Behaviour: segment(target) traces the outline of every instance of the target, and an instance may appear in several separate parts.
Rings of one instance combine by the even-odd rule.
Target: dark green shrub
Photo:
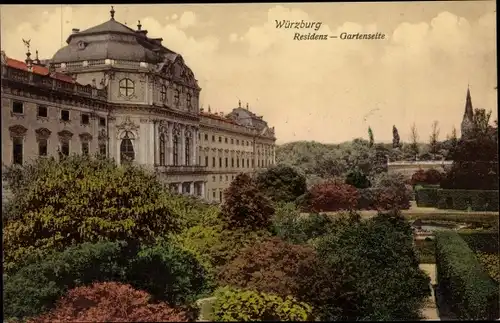
[[[467,233],[460,233],[460,235],[467,243],[471,249],[475,252],[494,253],[498,253],[499,249],[499,232],[469,232]]]
[[[306,193],[307,191],[306,179],[304,175],[300,174],[295,168],[284,165],[277,165],[259,173],[255,180],[258,188],[263,191],[268,198],[275,202],[293,202],[300,196]]]
[[[322,265],[321,274],[311,286],[312,297],[309,303],[315,308],[320,319],[329,321],[338,320],[346,321],[367,320],[403,320],[418,319],[424,302],[430,294],[429,285],[429,278],[419,267],[418,259],[414,250],[412,230],[409,224],[400,217],[389,214],[385,214],[365,221],[354,222],[345,225],[343,229],[327,235],[317,243],[318,259]]]
[[[33,259],[24,267],[14,273],[4,277],[4,314],[7,318],[12,317],[23,318],[37,315],[51,308],[54,304],[67,290],[77,286],[91,283],[95,281],[120,281],[124,280],[127,261],[135,252],[133,247],[121,242],[101,242],[96,244],[86,243],[69,248],[62,252],[57,252],[50,254],[44,259]]]
[[[461,320],[494,320],[498,318],[499,304],[499,287],[485,271],[475,255],[466,242],[462,239],[458,233],[449,231],[445,231],[436,233],[436,261],[439,286],[440,290],[442,291],[446,301],[454,315]]]
[[[351,171],[346,177],[345,184],[347,184],[355,187],[359,189],[363,189],[371,187],[371,183],[366,175],[359,171]]]
[[[363,189],[359,189],[358,191],[359,193],[359,197],[357,205],[357,209],[360,210],[374,210],[376,209],[376,205],[375,196],[376,189],[372,188],[367,188]]]
[[[134,288],[148,292],[156,300],[161,300],[173,305],[184,305],[195,301],[198,297],[204,293],[207,286],[205,271],[193,254],[179,248],[167,242],[163,242],[154,246],[142,248],[130,264],[130,268],[127,274],[127,280]]]
[[[268,229],[271,217],[274,213],[274,209],[267,197],[259,190],[253,180],[247,174],[241,173],[232,181],[229,187],[225,192],[225,196],[221,211],[221,217],[224,222],[225,229],[230,230],[235,230],[240,229],[254,231],[264,229]]]
[[[275,295],[250,291],[243,291],[236,289],[223,288],[215,294],[216,300],[214,306],[214,313],[215,321],[227,322],[236,321],[307,321],[312,320],[311,314],[312,310],[308,304],[298,301],[291,297],[283,298]]]
[[[417,206],[420,207],[437,207],[438,205],[438,188],[434,188],[423,187],[415,189],[416,195]]]
[[[491,190],[487,191],[483,190],[471,190],[449,189],[438,189],[438,208],[447,209],[481,211],[499,211],[499,190]]]

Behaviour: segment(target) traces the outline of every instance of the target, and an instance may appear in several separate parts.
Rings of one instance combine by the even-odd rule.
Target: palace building
[[[275,131],[263,119],[250,111],[248,107],[242,108],[241,103],[228,114],[214,113],[199,108],[200,88],[193,72],[186,64],[181,55],[163,46],[161,38],[149,38],[139,22],[136,31],[113,19],[116,12],[112,9],[109,21],[83,31],[73,29],[66,46],[58,50],[51,59],[42,61],[32,55],[27,41],[27,58],[23,61],[10,58],[2,50],[2,165],[22,164],[40,156],[63,156],[73,154],[100,154],[115,159],[118,164],[132,162],[137,163],[156,173],[159,179],[174,190],[216,202],[223,201],[223,192],[238,173],[255,171],[275,164]]]

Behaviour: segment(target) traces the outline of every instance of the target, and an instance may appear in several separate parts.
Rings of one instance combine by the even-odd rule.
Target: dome
[[[54,55],[52,59],[52,63],[61,63],[91,60],[111,59],[155,63],[164,60],[160,54],[171,53],[171,51],[162,46],[158,39],[151,39],[146,36],[147,31],[141,30],[136,31],[112,19],[99,25],[95,26],[83,31],[74,30],[74,33],[69,36],[67,40],[68,45],[58,50]]]

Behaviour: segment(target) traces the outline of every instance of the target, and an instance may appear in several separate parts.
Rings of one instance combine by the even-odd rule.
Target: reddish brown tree
[[[234,260],[224,266],[221,270],[218,277],[220,285],[228,285],[240,288],[256,290],[260,292],[275,294],[285,297],[291,295],[303,300],[306,298],[316,267],[316,254],[314,248],[310,246],[292,244],[275,237],[245,248],[239,254]]]
[[[225,200],[221,212],[227,228],[231,230],[241,228],[241,229],[260,230],[269,226],[271,217],[274,213],[274,209],[267,198],[257,187],[254,181],[246,174],[239,174],[231,183],[229,187],[225,192]]]
[[[36,323],[73,322],[187,322],[187,316],[182,312],[174,309],[165,303],[161,303],[153,304],[149,303],[150,299],[150,295],[142,291],[135,290],[129,285],[112,282],[105,282],[103,283],[96,283],[91,286],[78,287],[69,291],[67,295],[59,300],[54,310],[42,316],[29,320],[29,322]]]
[[[359,197],[359,193],[356,188],[350,185],[342,183],[329,181],[327,182],[315,185],[311,188],[308,196],[310,209],[314,212],[348,210],[353,209],[356,207]]]
[[[426,183],[426,178],[427,180],[426,173],[423,169],[420,169],[414,173],[411,178],[411,185],[416,185],[422,183]]]

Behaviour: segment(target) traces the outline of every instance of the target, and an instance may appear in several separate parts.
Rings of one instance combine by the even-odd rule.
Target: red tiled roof
[[[33,65],[33,73],[45,76],[49,76],[58,80],[70,83],[75,83],[71,76],[66,75],[61,73],[54,73],[50,74],[48,68],[44,66],[37,65]],[[9,67],[25,71],[28,71],[28,68],[25,62],[17,60],[11,58],[7,58],[6,63]]]
[[[219,115],[214,114],[205,112],[200,112],[200,115],[206,117],[213,119],[222,121],[228,123],[238,125],[235,121],[232,120],[225,117],[222,117]]]

